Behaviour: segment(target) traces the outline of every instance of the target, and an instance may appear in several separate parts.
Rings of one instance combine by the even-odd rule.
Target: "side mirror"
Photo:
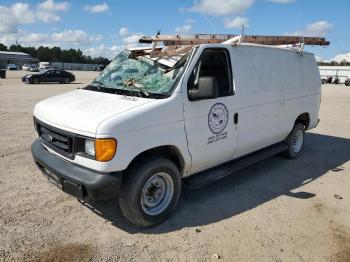
[[[197,100],[208,99],[214,99],[218,97],[219,91],[218,83],[215,77],[208,76],[204,76],[199,78],[198,87],[198,89],[192,89],[188,90],[188,94],[189,100],[193,101]]]

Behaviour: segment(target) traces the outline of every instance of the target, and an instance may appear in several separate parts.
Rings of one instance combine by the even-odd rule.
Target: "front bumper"
[[[103,199],[115,197],[118,195],[122,180],[122,172],[104,173],[88,169],[66,161],[51,153],[41,144],[39,139],[34,141],[31,147],[33,158],[37,166],[48,179],[55,184],[65,192],[78,198],[83,200],[86,199]]]

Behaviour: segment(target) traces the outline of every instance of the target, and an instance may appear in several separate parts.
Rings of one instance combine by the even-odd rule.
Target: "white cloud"
[[[335,61],[339,63],[343,61],[350,62],[350,52],[348,53],[340,54],[336,55],[332,60],[331,58],[331,61]]]
[[[19,29],[17,33],[0,35],[0,43],[2,43],[8,46],[12,45],[13,44],[18,40],[18,44],[25,46],[35,46],[46,45],[50,39],[50,35],[46,34],[38,33],[30,33],[26,31]]]
[[[93,14],[100,13],[105,13],[109,11],[109,6],[105,3],[100,3],[102,4],[92,5],[86,5],[84,8],[84,10],[89,12]]]
[[[130,33],[128,29],[129,28],[123,27],[119,29],[119,34],[122,38],[122,41],[126,48],[133,47],[135,47],[139,45],[139,39],[145,34],[141,33]]]
[[[120,36],[124,37],[128,35],[129,34],[128,29],[129,28],[123,27],[121,28],[120,28],[119,32]]]
[[[38,4],[38,9],[45,11],[52,12],[68,11],[70,7],[70,5],[69,3],[65,1],[61,2],[56,2],[53,0],[47,0],[43,2]]]
[[[53,0],[47,0],[37,5],[37,10],[36,15],[37,19],[46,23],[56,22],[60,21],[60,16],[57,14],[60,12],[65,12],[69,10],[70,9],[70,5],[69,3],[65,1],[61,2],[56,2]]]
[[[14,5],[8,7],[0,5],[0,33],[7,33],[11,34],[19,32],[18,31],[18,25],[20,24],[24,24],[33,23],[34,21],[34,14],[31,12],[28,4],[19,2],[19,3],[12,4]]]
[[[64,43],[76,45],[88,45],[101,40],[103,36],[97,35],[93,35],[91,36],[84,31],[80,30],[64,30],[64,31],[57,33],[53,33],[51,37],[51,41],[59,43]]]
[[[224,20],[224,24],[226,28],[241,28],[243,24],[245,27],[249,27],[249,22],[248,18],[244,17],[241,17],[239,16],[234,19],[226,19]]]
[[[29,4],[25,3],[17,2],[19,3],[15,3],[11,8],[15,17],[17,18],[20,23],[33,23],[34,21],[34,14],[30,11]]]
[[[25,45],[38,46],[43,44],[49,40],[50,38],[51,37],[47,34],[35,33],[25,33],[25,32],[18,38],[18,42],[22,45]]]
[[[292,35],[303,36],[315,36],[320,37],[324,36],[334,29],[334,25],[326,21],[318,21],[308,25],[302,30],[292,33]]]
[[[131,45],[129,44],[138,44],[139,42],[139,40],[143,34],[141,33],[134,33],[136,34],[129,35],[125,37],[122,39],[123,43]]]
[[[0,42],[8,46],[14,44],[17,38],[19,44],[25,46],[33,46],[37,47],[41,45],[46,46],[59,46],[63,48],[67,48],[73,46],[77,48],[84,46],[95,44],[102,40],[102,35],[90,35],[86,32],[81,30],[67,30],[50,34],[40,33],[30,33],[26,31],[20,30],[14,34],[6,34],[0,35]]]
[[[190,31],[191,31],[192,27],[192,25],[190,24],[187,24],[183,25],[179,27],[177,27],[175,28],[175,32],[179,34],[182,33],[186,33]]]
[[[187,11],[203,13],[209,15],[217,16],[221,16],[240,13],[246,10],[251,7],[254,3],[256,1],[252,0],[199,0],[199,1],[195,3],[192,7],[185,9]]]
[[[124,49],[124,45],[118,46],[119,45],[107,46],[103,44],[97,47],[94,47],[83,50],[83,53],[88,56],[95,57],[105,57],[111,59],[115,57],[118,54]]]
[[[1,6],[0,7],[0,22],[1,20],[0,27],[0,32],[3,33],[14,33],[18,31],[18,20],[13,16],[12,12],[8,8]]]
[[[281,4],[285,4],[290,3],[296,1],[294,0],[268,0],[268,1]]]
[[[60,16],[54,13],[47,12],[43,11],[37,11],[36,16],[37,14],[37,18],[41,21],[45,22],[46,23],[56,22],[60,21]]]

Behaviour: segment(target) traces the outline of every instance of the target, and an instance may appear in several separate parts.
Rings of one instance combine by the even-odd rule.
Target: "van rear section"
[[[282,140],[290,133],[296,120],[301,117],[305,124],[306,131],[317,126],[321,92],[320,74],[314,56],[306,52],[300,53],[295,50],[266,46],[260,46],[245,44],[234,47],[231,48],[233,65],[233,72],[236,91],[240,98],[240,120],[238,146],[237,150],[239,155],[244,154],[269,145]]]

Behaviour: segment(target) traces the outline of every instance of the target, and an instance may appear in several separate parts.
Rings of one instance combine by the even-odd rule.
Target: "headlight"
[[[95,141],[91,139],[86,139],[85,141],[85,145],[84,150],[85,148],[85,153],[93,157],[95,157]]]
[[[106,162],[112,160],[115,155],[117,148],[117,142],[116,140],[112,138],[104,139],[90,139],[86,138],[84,144],[84,153],[92,157],[96,160],[102,162]]]

